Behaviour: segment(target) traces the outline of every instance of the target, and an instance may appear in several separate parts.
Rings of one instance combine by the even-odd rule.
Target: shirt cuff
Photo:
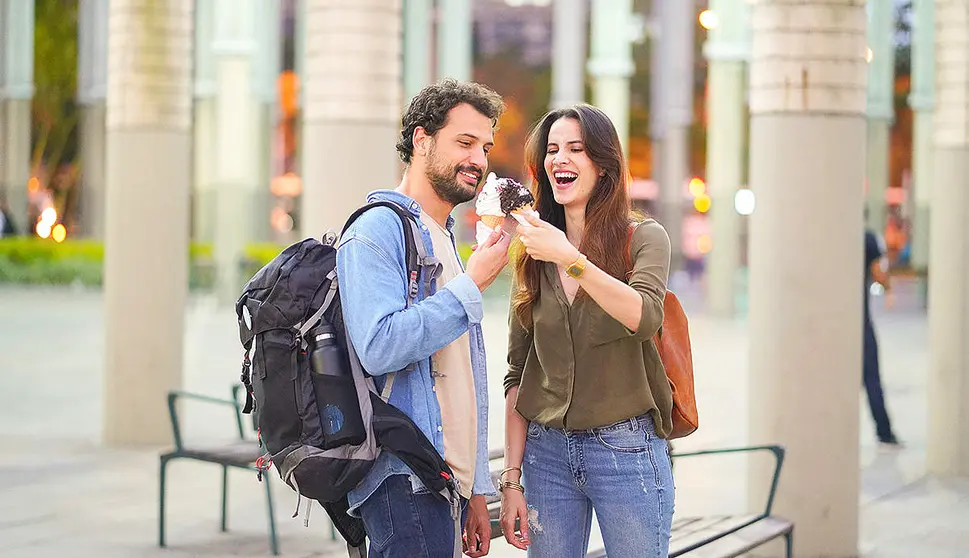
[[[466,313],[471,324],[480,324],[483,318],[483,299],[482,294],[472,279],[466,273],[462,273],[447,283],[443,288],[453,294],[462,305]]]

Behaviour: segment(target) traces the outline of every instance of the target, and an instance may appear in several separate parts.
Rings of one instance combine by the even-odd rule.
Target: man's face
[[[482,183],[488,166],[487,157],[493,145],[494,139],[491,120],[468,104],[461,104],[450,110],[445,126],[438,131],[435,137],[426,137],[428,147],[425,165],[425,173],[435,192],[442,200],[452,205],[457,205],[473,199]]]

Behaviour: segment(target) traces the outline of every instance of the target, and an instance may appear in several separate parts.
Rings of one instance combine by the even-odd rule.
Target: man
[[[376,208],[363,214],[343,235],[337,258],[341,298],[349,336],[364,366],[382,390],[386,373],[395,373],[389,402],[410,416],[445,459],[455,475],[464,510],[464,550],[470,557],[484,556],[489,551],[491,530],[484,496],[495,494],[487,459],[487,382],[484,345],[480,323],[483,315],[482,293],[493,281],[507,262],[510,235],[499,230],[473,252],[464,271],[458,258],[452,232],[452,208],[475,197],[487,170],[487,155],[493,145],[495,124],[505,107],[499,95],[482,85],[446,80],[425,88],[413,99],[403,117],[397,150],[406,167],[398,188],[370,193],[368,201],[389,200],[406,208],[421,221],[422,240],[429,253],[441,261],[442,272],[431,292],[419,292],[417,302],[405,310],[407,291],[404,234],[399,218],[388,208]],[[364,481],[349,494],[350,513],[361,515],[371,541],[370,557],[452,556],[456,535],[449,505],[428,492],[400,460],[384,451]]]
[[[880,443],[887,447],[901,447],[900,443],[893,432],[890,420],[886,409],[880,376],[878,350],[870,309],[870,288],[873,282],[878,282],[885,288],[886,294],[890,296],[890,279],[885,266],[884,250],[875,234],[871,230],[865,229],[865,272],[863,354],[863,383],[866,390],[871,414],[876,426],[876,434]]]

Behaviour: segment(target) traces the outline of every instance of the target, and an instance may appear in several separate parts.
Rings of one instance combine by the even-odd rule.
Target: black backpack
[[[321,242],[311,237],[287,247],[250,279],[235,305],[244,353],[242,377],[248,395],[243,413],[254,413],[259,440],[266,453],[257,461],[258,477],[274,465],[281,479],[298,493],[297,514],[301,496],[319,501],[345,540],[351,556],[366,556],[364,522],[347,514],[347,495],[369,472],[380,451],[389,451],[406,463],[430,491],[449,501],[457,527],[460,501],[450,469],[420,429],[401,411],[387,403],[394,375],[388,375],[382,394],[377,392],[373,379],[364,370],[347,335],[340,301],[336,263],[338,238],[329,232]],[[319,394],[326,395],[325,377],[312,372],[307,334],[319,324],[330,324],[342,356],[340,363],[345,378],[352,378],[351,405],[357,405],[363,429],[362,440],[336,445],[326,442],[333,417],[323,411]],[[408,306],[416,300],[420,276],[428,287],[440,273],[440,262],[426,254],[415,216],[393,202],[373,202],[357,210],[344,225],[344,232],[362,213],[375,207],[387,207],[397,214],[403,225],[407,256]]]

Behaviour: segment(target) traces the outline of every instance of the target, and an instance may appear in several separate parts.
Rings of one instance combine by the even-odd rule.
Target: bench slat
[[[683,558],[736,558],[767,542],[791,532],[794,526],[790,521],[777,517],[766,517],[733,533],[685,554],[675,554],[671,552],[670,557],[679,556]]]
[[[685,520],[679,525],[674,525],[671,535],[671,552],[684,550],[690,547],[712,539],[740,528],[756,520],[760,516],[754,515],[748,515],[734,516],[723,515],[694,518],[690,521]]]

